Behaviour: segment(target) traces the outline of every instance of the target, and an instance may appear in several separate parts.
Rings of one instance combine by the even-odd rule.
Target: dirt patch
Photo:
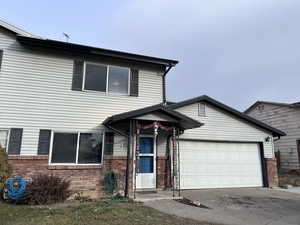
[[[207,209],[211,209],[210,208],[204,205],[197,201],[198,202],[192,201],[186,198],[181,198],[183,199],[176,199],[174,200],[180,203],[195,207]]]
[[[227,196],[223,196],[218,199],[218,205],[219,207],[230,208],[239,208],[243,207],[244,208],[248,208],[255,205],[256,201],[252,197],[248,196],[238,197]]]
[[[279,186],[282,186],[280,187],[287,185],[300,186],[300,170],[287,170],[281,169],[279,172]]]

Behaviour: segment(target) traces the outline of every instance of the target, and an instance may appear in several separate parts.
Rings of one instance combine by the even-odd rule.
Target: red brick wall
[[[170,169],[168,163],[167,157],[157,157],[157,188],[164,189],[170,187]]]
[[[271,158],[273,159],[266,159],[267,166],[267,170],[268,178],[269,187],[278,187],[279,183],[278,176],[277,161],[276,158]]]
[[[118,188],[123,191],[125,187],[126,164],[127,158],[125,157],[105,157],[103,165],[93,165],[89,166],[83,165],[69,166],[58,166],[48,165],[48,156],[9,156],[9,162],[13,170],[13,175],[18,176],[31,177],[39,173],[55,174],[65,178],[71,180],[71,187],[74,192],[81,192],[92,197],[104,196],[103,186],[104,176],[107,171],[114,171],[118,176]],[[163,189],[170,186],[169,183],[169,169],[167,166],[167,157],[157,157],[157,187]],[[132,160],[130,160],[129,175],[129,189],[132,190]]]
[[[71,180],[71,187],[74,192],[81,192],[92,197],[98,197],[104,195],[103,187],[103,183],[104,177],[106,172],[111,170],[118,174],[119,188],[124,191],[125,174],[126,168],[126,157],[105,157],[103,165],[79,166],[48,166],[48,156],[9,156],[9,163],[13,170],[13,175],[18,176],[31,177],[35,174],[40,173],[55,174],[65,178]]]

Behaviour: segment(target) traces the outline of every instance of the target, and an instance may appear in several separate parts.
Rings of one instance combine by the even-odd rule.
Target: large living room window
[[[7,150],[8,142],[9,130],[7,129],[0,129],[0,148],[2,148],[6,150]]]
[[[103,155],[103,143],[104,137],[103,133],[71,133],[53,132],[52,137],[51,164],[101,164]]]
[[[124,94],[129,95],[129,85],[130,69],[125,67],[114,66],[98,64],[94,63],[85,62],[85,68],[83,89],[85,90],[105,92],[111,93]]]

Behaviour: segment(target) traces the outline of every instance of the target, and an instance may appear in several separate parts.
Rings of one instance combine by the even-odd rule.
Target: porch
[[[153,198],[173,198],[180,195],[180,176],[179,151],[178,138],[186,129],[190,129],[201,126],[202,124],[175,111],[167,109],[163,104],[157,105],[113,116],[105,120],[103,124],[109,129],[120,135],[127,138],[127,160],[125,182],[124,188],[125,196],[130,196],[135,199],[138,198],[147,199],[148,197]],[[170,192],[161,192],[161,190],[166,190]]]

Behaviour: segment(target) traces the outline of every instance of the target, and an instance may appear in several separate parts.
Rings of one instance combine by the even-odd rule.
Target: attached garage
[[[242,143],[220,142],[194,141],[186,140],[180,140],[180,183],[181,189],[219,188],[248,187],[259,187],[263,186],[263,178],[260,147],[258,143]]]

